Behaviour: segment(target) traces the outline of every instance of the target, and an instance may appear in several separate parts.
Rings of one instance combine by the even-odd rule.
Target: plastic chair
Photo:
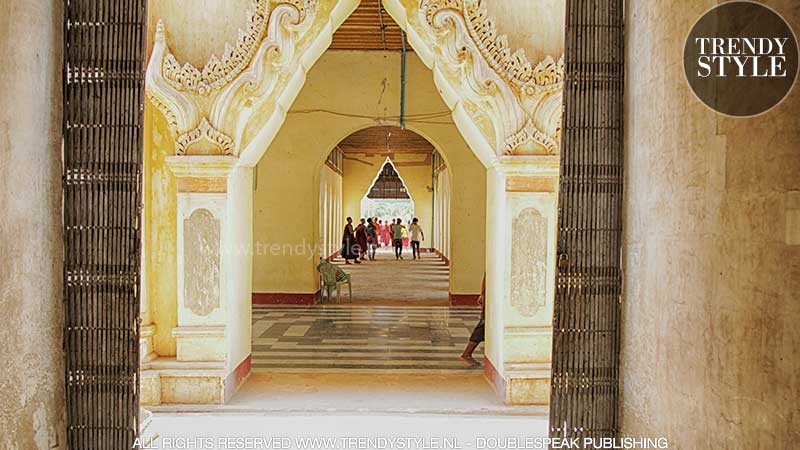
[[[326,293],[328,302],[331,302],[333,289],[336,289],[337,299],[337,303],[341,303],[341,284],[347,284],[348,288],[349,302],[352,303],[352,294],[351,275],[345,272],[337,266],[327,261],[323,261],[316,267],[321,276],[321,301],[325,299]]]

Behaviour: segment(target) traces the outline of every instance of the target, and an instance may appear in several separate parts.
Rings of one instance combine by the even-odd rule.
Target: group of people
[[[403,248],[410,244],[414,259],[420,259],[420,244],[424,239],[424,233],[418,219],[414,217],[407,227],[400,218],[383,221],[376,217],[366,219],[362,218],[358,224],[354,226],[352,217],[347,217],[342,239],[341,254],[347,265],[352,261],[358,264],[367,259],[375,260],[377,247],[393,245],[396,259],[403,260]]]

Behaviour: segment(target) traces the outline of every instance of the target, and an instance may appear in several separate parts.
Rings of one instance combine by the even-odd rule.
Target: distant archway
[[[390,159],[388,157],[370,186],[366,195],[361,200],[361,215],[367,217],[374,217],[384,220],[388,220],[399,217],[405,221],[410,220],[414,215],[414,202],[401,176]]]
[[[452,178],[444,158],[438,147],[421,134],[411,130],[389,125],[362,128],[353,132],[339,141],[327,157],[319,175],[321,207],[319,211],[320,234],[323,248],[338,250],[336,246],[341,234],[340,227],[334,225],[332,232],[330,224],[342,223],[339,217],[351,217],[357,222],[362,218],[377,217],[383,226],[399,217],[408,228],[413,219],[417,218],[425,234],[425,239],[420,246],[427,251],[435,251],[447,259],[451,253],[440,245],[449,241],[449,203],[444,200],[449,198]],[[337,175],[341,180],[341,188],[335,187]],[[336,254],[330,251],[321,256],[330,257]],[[330,194],[341,196],[340,202]],[[335,186],[324,186],[332,181]]]

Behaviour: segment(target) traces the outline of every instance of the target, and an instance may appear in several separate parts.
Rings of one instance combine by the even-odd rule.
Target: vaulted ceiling
[[[375,155],[386,156],[396,153],[431,155],[435,149],[433,145],[421,136],[411,131],[391,126],[377,126],[358,131],[345,138],[338,146],[346,155],[353,155],[357,154],[371,156]]]
[[[402,50],[401,28],[382,7],[380,0],[362,0],[360,4],[355,11],[334,34],[331,50],[393,51],[398,51]],[[408,51],[412,50],[410,46],[406,41],[406,47]]]

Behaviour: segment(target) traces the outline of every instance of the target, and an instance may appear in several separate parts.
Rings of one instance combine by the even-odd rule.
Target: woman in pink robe
[[[391,242],[391,235],[390,226],[388,221],[384,221],[381,227],[380,232],[380,238],[384,246],[390,246]]]

